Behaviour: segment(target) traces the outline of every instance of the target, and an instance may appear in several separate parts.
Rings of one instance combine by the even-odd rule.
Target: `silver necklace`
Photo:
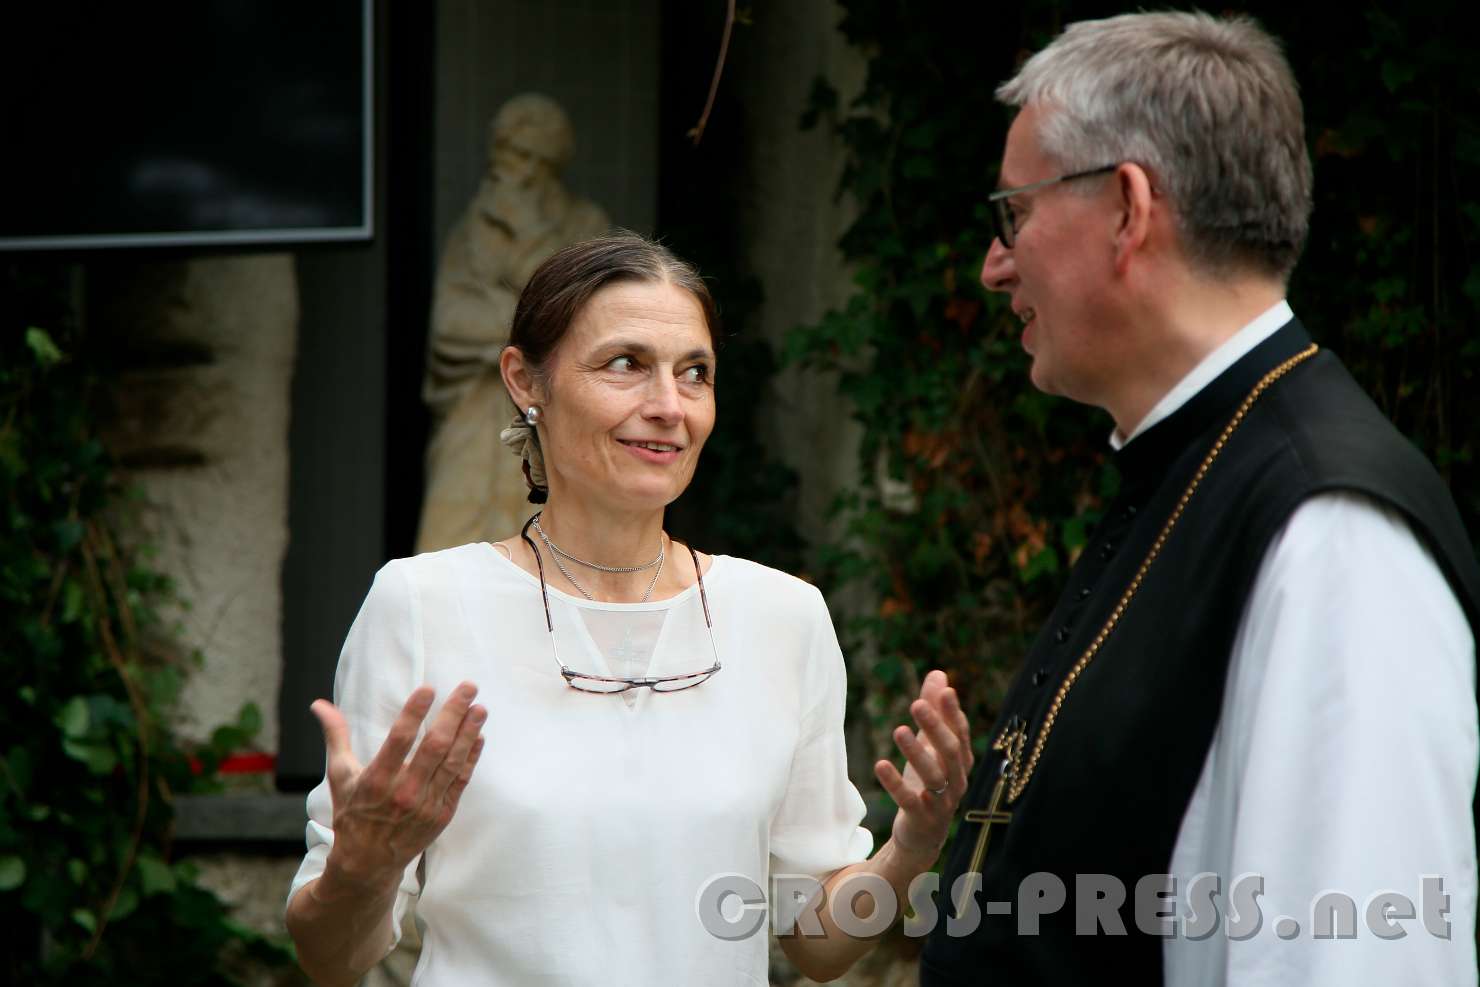
[[[661,563],[664,553],[664,544],[660,534],[660,550],[657,556],[647,563],[636,566],[611,566],[585,561],[562,550],[551,541],[543,530],[540,521],[542,512],[535,515],[533,526],[552,554],[591,569],[611,573],[633,573],[645,570]]]
[[[639,602],[648,602],[661,572],[666,550],[666,545],[660,536],[660,550],[655,559],[644,565],[633,567],[614,567],[588,562],[573,556],[558,548],[548,537],[540,525],[537,514],[532,524],[541,540],[550,552],[559,570],[571,584],[589,601],[595,602],[593,596],[577,582],[573,575],[562,562],[562,557],[595,570],[613,573],[632,573],[641,571],[654,566],[653,576]]]

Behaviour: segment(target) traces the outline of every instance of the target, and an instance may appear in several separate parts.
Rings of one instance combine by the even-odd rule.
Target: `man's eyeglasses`
[[[711,666],[695,672],[665,676],[631,678],[598,676],[577,672],[565,665],[559,656],[550,608],[541,555],[528,533],[537,515],[533,515],[526,523],[521,531],[521,538],[529,545],[537,564],[544,608],[553,654],[561,675],[569,686],[579,691],[601,694],[617,694],[636,688],[649,688],[656,692],[674,692],[696,687],[717,674],[721,666],[713,636],[712,620],[703,583],[701,566],[697,553],[691,546],[687,546],[693,560],[705,620],[714,660]]]
[[[991,208],[996,238],[1000,240],[1005,248],[1011,249],[1014,245],[1017,232],[1017,221],[1006,200],[1023,193],[1033,191],[1066,181],[1107,173],[1115,170],[1120,165],[1116,163],[1068,174],[1018,187],[999,190],[989,195],[988,200]]]

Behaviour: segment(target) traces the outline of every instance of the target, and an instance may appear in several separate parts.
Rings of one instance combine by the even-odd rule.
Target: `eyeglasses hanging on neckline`
[[[578,691],[595,694],[619,694],[635,688],[648,688],[658,693],[682,691],[700,685],[719,672],[721,666],[713,636],[712,620],[697,552],[691,546],[687,546],[693,560],[701,602],[714,660],[711,667],[691,673],[651,677],[615,677],[591,675],[570,669],[560,658],[555,636],[541,554],[528,533],[537,515],[532,515],[521,531],[521,538],[529,545],[537,564],[545,616],[554,658],[567,685]]]

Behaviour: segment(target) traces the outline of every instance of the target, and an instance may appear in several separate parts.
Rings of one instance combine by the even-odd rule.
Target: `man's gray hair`
[[[1288,279],[1305,241],[1311,207],[1312,171],[1305,144],[1301,102],[1295,80],[1278,42],[1248,17],[1215,18],[1204,13],[1137,13],[1073,24],[996,91],[998,99],[1011,106],[1035,105],[1043,110],[1037,135],[1044,151],[1068,172],[1132,161],[1149,170],[1154,185],[1170,198],[1189,261],[1211,273],[1248,268]]]

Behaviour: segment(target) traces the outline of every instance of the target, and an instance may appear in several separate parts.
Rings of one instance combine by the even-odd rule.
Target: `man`
[[[605,233],[611,223],[601,207],[570,192],[560,178],[574,150],[574,134],[567,115],[554,99],[528,92],[507,101],[489,126],[488,167],[476,194],[448,237],[435,282],[430,345],[423,395],[436,420],[427,456],[427,481],[416,551],[430,551],[482,540],[495,540],[524,523],[527,486],[517,463],[500,444],[499,434],[515,411],[503,388],[498,365],[518,296],[534,269],[560,247]]]
[[[1010,294],[1037,388],[1109,411],[1122,488],[1090,540],[1008,696],[975,774],[943,872],[941,905],[960,919],[938,922],[922,955],[922,985],[1090,982],[1113,972],[1136,983],[1229,984],[1475,983],[1476,871],[1474,801],[1480,745],[1475,694],[1475,628],[1480,625],[1480,571],[1450,496],[1431,466],[1378,412],[1331,353],[1315,347],[1285,300],[1286,285],[1306,234],[1312,184],[1296,84],[1276,42],[1250,21],[1168,12],[1074,24],[997,92],[1020,110],[1007,136],[997,195],[998,230],[981,274],[985,287]],[[1321,938],[1335,905],[1337,939]]]

